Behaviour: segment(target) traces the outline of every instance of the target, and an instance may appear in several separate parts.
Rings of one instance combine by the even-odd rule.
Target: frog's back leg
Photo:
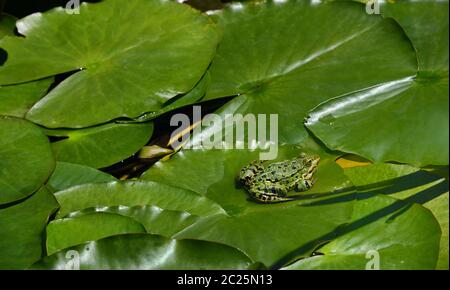
[[[275,194],[271,194],[264,192],[255,192],[253,196],[253,198],[260,202],[265,203],[273,203],[287,201],[291,201],[294,199],[292,198],[279,196]]]

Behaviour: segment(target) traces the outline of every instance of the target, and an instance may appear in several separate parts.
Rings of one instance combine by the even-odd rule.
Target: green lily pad
[[[27,118],[34,122],[50,128],[64,127],[79,128],[100,124],[119,117],[136,117],[146,112],[160,110],[164,103],[175,96],[190,91],[201,78],[214,55],[219,36],[215,26],[208,17],[185,5],[164,0],[129,0],[125,6],[121,0],[106,0],[99,3],[90,4],[82,3],[79,15],[70,15],[62,8],[57,8],[50,11],[31,15],[17,22],[18,32],[26,37],[5,37],[0,42],[0,47],[8,53],[7,61],[0,69],[0,85],[21,83],[63,73],[77,71],[54,89],[28,112]]]
[[[150,205],[141,205],[128,207],[128,206],[121,205],[119,206],[98,206],[94,208],[90,208],[70,213],[70,217],[75,217],[80,216],[94,212],[101,212],[117,214],[122,216],[129,217],[139,222],[144,226],[147,233],[159,235],[170,238],[174,236],[177,233],[198,221],[201,217],[185,211],[174,210],[170,210]]]
[[[224,213],[223,209],[217,204],[211,200],[194,192],[180,188],[148,181],[129,181],[125,182],[115,182],[92,184],[87,184],[74,187],[55,193],[56,198],[61,207],[56,218],[64,217],[73,212],[85,209],[105,206],[110,207],[123,205],[129,207],[143,205],[153,205],[165,209],[179,211],[185,211],[198,216],[204,216]]]
[[[376,164],[365,167],[345,169],[345,172],[356,186],[358,190],[367,194],[373,192],[388,194],[393,197],[422,204],[426,208],[430,210],[440,224],[442,234],[441,237],[438,263],[436,269],[449,269],[449,262],[448,245],[449,241],[448,236],[449,231],[448,220],[449,207],[448,200],[448,180],[439,176],[407,165],[389,164]]]
[[[419,64],[419,71],[422,73],[429,73],[444,77],[448,76],[448,72],[449,54],[448,56],[449,44],[448,38],[449,28],[448,24],[449,16],[449,5],[448,1],[434,0],[405,0],[392,2],[386,1],[381,3],[380,10],[383,16],[395,19],[402,27],[411,41],[416,50]]]
[[[210,81],[210,76],[208,70],[199,82],[198,82],[192,90],[187,93],[173,98],[167,102],[163,105],[162,109],[157,112],[151,112],[145,113],[139,117],[128,120],[117,120],[118,123],[137,123],[146,122],[155,118],[163,114],[171,111],[200,101],[205,95],[208,86]]]
[[[413,48],[400,27],[392,20],[366,14],[363,4],[346,2],[332,3],[315,3],[303,0],[296,1],[262,1],[246,3],[235,3],[214,15],[215,20],[224,31],[224,36],[209,70],[211,74],[211,81],[205,100],[240,95],[241,104],[234,110],[242,113],[267,114],[279,114],[279,141],[296,145],[308,136],[303,125],[303,121],[309,111],[322,102],[336,96],[411,76],[416,73],[417,63]]]
[[[94,241],[103,238],[116,235],[131,233],[145,233],[144,227],[138,222],[133,219],[119,215],[107,213],[94,213],[72,218],[67,218],[54,220],[48,225],[46,230],[47,234],[47,255],[53,254],[61,250],[90,241]]]
[[[12,16],[7,14],[2,14],[0,10],[0,39],[4,37],[5,36],[13,36],[14,34],[14,30],[16,21],[15,17]]]
[[[441,270],[449,270],[449,202],[448,183],[447,186],[447,192],[444,194],[424,204],[425,207],[431,210],[440,225],[442,234],[441,236],[439,254],[438,263],[437,261],[436,269]]]
[[[44,135],[38,127],[29,122],[22,119],[0,116],[0,204],[4,204],[22,199],[33,193],[43,185],[54,169],[55,163],[48,138]]]
[[[421,206],[416,204],[411,204],[392,198],[380,195],[376,195],[368,199],[363,197],[355,205],[354,211],[351,222],[343,230],[347,233],[332,241],[316,251],[319,255],[299,261],[285,268],[286,269],[402,269],[434,269],[437,260],[439,249],[439,241],[441,233],[439,225],[432,213]]]
[[[251,260],[236,249],[218,244],[199,241],[191,241],[187,240],[181,241],[173,240],[158,236],[141,234],[127,234],[129,235],[116,236],[95,241],[66,250],[45,258],[33,265],[30,269],[76,269],[79,260],[79,268],[84,270],[91,269],[144,269],[167,270],[174,269],[178,270],[221,269],[248,269],[253,267]]]
[[[85,129],[49,130],[45,130],[45,133],[50,136],[64,138],[52,144],[52,148],[57,160],[72,163],[80,164],[97,168],[106,167],[125,159],[133,155],[149,141],[153,131],[153,123],[137,124],[121,124],[110,123]]]
[[[113,176],[90,167],[81,165],[63,162],[57,162],[55,169],[53,173],[47,183],[47,187],[48,187],[55,192],[59,191],[78,185],[89,183],[95,183],[113,181],[117,180]]]
[[[40,259],[43,254],[45,240],[44,239],[45,228],[50,215],[57,209],[58,205],[53,196],[47,189],[42,188],[27,200],[19,204],[4,209],[0,209],[0,269],[23,269],[28,267]]]
[[[396,161],[420,166],[431,165],[447,165],[449,158],[449,133],[448,63],[448,1],[402,1],[391,4],[387,3],[380,8],[384,17],[392,17],[401,24],[416,50],[419,63],[419,70],[414,78],[392,81],[363,90],[338,97],[322,104],[312,111],[306,125],[328,148],[357,154],[373,161]]]
[[[23,118],[29,109],[46,94],[49,88],[53,81],[53,78],[47,78],[45,79],[16,85],[0,86],[0,115],[14,116],[15,117]]]
[[[141,178],[179,186],[200,193],[218,203],[226,210],[228,215],[213,215],[200,219],[189,227],[176,234],[173,238],[180,239],[193,239],[211,241],[229,245],[241,250],[254,260],[260,262],[269,267],[285,256],[307,244],[307,247],[299,255],[308,255],[320,241],[315,240],[320,237],[332,233],[340,225],[348,221],[352,211],[352,201],[330,206],[303,207],[301,203],[308,200],[312,197],[319,197],[338,192],[343,189],[351,188],[352,185],[331,158],[322,152],[314,152],[322,156],[316,176],[317,182],[311,190],[303,194],[298,194],[295,201],[275,204],[259,204],[250,200],[244,189],[237,186],[235,179],[240,169],[252,160],[258,159],[259,151],[235,150],[183,150],[167,161],[160,161],[148,170]],[[279,152],[279,161],[298,155],[301,151],[307,151],[295,146],[281,146]],[[314,220],[313,226],[310,220]]]
[[[27,111],[39,100],[45,95],[53,80],[52,78],[47,78],[45,79],[18,85],[0,86],[0,115],[5,115],[23,118]],[[14,36],[14,31],[16,19],[12,16],[5,14],[0,14],[0,40],[5,36]],[[0,64],[4,61],[0,51]]]

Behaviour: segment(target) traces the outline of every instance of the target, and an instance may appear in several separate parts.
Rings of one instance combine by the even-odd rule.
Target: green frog
[[[288,192],[293,191],[305,191],[310,189],[315,182],[314,176],[320,159],[318,156],[309,155],[301,152],[300,156],[290,160],[272,163],[266,166],[264,161],[257,160],[253,161],[248,165],[242,168],[238,176],[238,180],[248,192],[250,196],[260,202],[269,203],[293,200],[293,198],[287,197]]]

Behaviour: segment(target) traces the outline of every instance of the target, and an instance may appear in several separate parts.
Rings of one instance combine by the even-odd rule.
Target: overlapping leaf
[[[52,78],[48,78],[23,84],[6,86],[0,86],[0,115],[5,115],[19,117],[24,117],[27,111],[39,100],[44,96],[53,80]],[[14,31],[16,19],[14,17],[4,14],[0,14],[0,40],[5,36],[14,36]],[[5,61],[6,56],[0,50],[0,65]]]
[[[38,101],[46,94],[53,80],[52,78],[47,78],[45,79],[16,85],[0,86],[0,115],[4,115],[18,117],[23,118],[28,110]]]
[[[99,207],[103,207],[126,206],[130,207],[134,206],[153,205],[165,209],[179,211],[185,211],[195,215],[204,216],[224,213],[223,209],[217,204],[211,200],[194,192],[177,187],[161,184],[154,182],[132,181],[126,182],[114,182],[94,184],[87,184],[74,187],[58,192],[55,195],[61,207],[58,213],[57,218],[64,217],[71,213],[85,209]]]
[[[60,219],[53,221],[47,226],[46,233],[47,233],[46,238],[47,254],[50,255],[58,251],[87,242],[115,235],[131,233],[145,233],[144,227],[138,222],[131,218],[119,215],[106,213],[93,213],[77,217]]]
[[[43,185],[54,169],[55,163],[48,138],[43,134],[39,128],[26,120],[10,117],[4,117],[0,116],[0,204],[8,203],[19,200],[28,196],[38,189]]]
[[[61,83],[27,113],[27,118],[49,128],[62,127],[77,128],[95,125],[120,117],[135,117],[145,112],[159,110],[166,101],[179,94],[188,92],[200,80],[213,56],[219,37],[213,23],[207,17],[184,5],[168,1],[156,0],[130,0],[125,3],[119,0],[105,0],[99,3],[81,5],[79,15],[69,15],[61,7],[42,14],[33,14],[17,22],[18,32],[26,37],[6,37],[0,41],[0,47],[8,53],[7,61],[0,69],[0,85],[21,83],[67,72],[78,71]]]
[[[386,0],[380,11],[386,17],[391,17],[398,21],[407,34],[416,50],[419,63],[419,71],[414,78],[396,80],[342,96],[321,104],[312,111],[306,125],[312,132],[330,148],[354,153],[376,161],[396,161],[414,164],[419,166],[448,164],[449,139],[448,82],[448,1],[402,1],[390,4]],[[387,58],[389,52],[383,51]]]
[[[357,187],[359,191],[366,193],[376,192],[388,195],[411,202],[423,204],[425,208],[429,209],[436,218],[439,223],[441,230],[441,237],[439,249],[439,257],[436,269],[448,269],[448,263],[449,259],[448,252],[448,232],[449,234],[448,219],[449,206],[448,199],[448,180],[439,176],[407,165],[385,164],[375,164],[367,167],[353,168],[345,170],[346,174]]]
[[[47,189],[43,188],[38,192],[22,203],[0,210],[0,269],[24,269],[40,259],[43,254],[43,249],[45,249],[45,238],[44,240],[45,227],[51,214],[57,209],[58,205],[51,193]]]
[[[237,250],[227,246],[200,241],[191,241],[187,240],[179,241],[152,235],[138,234],[130,234],[103,239],[74,247],[45,258],[30,269],[79,269],[87,270],[92,269],[125,269],[130,270],[134,269],[185,270],[240,269],[246,269],[253,268],[253,264],[250,259]]]
[[[236,177],[240,169],[252,160],[258,159],[259,150],[250,151],[246,150],[184,150],[168,161],[158,163],[144,174],[143,179],[156,181],[179,186],[195,191],[217,202],[227,211],[228,215],[221,215],[209,216],[200,220],[174,236],[178,239],[197,239],[218,242],[232,246],[241,250],[254,260],[263,263],[267,266],[271,266],[279,259],[305,244],[312,243],[300,255],[306,255],[320,242],[314,240],[321,236],[332,232],[341,224],[346,222],[350,217],[352,209],[352,201],[332,206],[302,207],[300,201],[304,198],[335,192],[351,186],[339,167],[335,164],[330,156],[322,152],[315,152],[323,156],[317,173],[317,182],[311,191],[291,202],[276,204],[259,204],[249,200],[247,193],[236,182]],[[296,156],[307,149],[294,146],[280,147],[278,159],[282,160]],[[315,221],[312,225],[311,220]]]
[[[13,30],[14,32],[15,23],[16,19],[12,16],[11,15],[3,14],[0,10],[0,39],[7,35],[10,36],[14,35]]]
[[[137,124],[121,124],[109,123],[89,128],[73,130],[68,129],[66,130],[45,130],[45,133],[50,136],[62,138],[62,140],[52,143],[52,148],[57,160],[67,162],[80,164],[98,168],[106,167],[129,157],[135,153],[147,143],[152,135],[153,131],[153,123]]]
[[[300,143],[307,135],[302,123],[308,111],[320,103],[333,97],[414,75],[417,67],[416,57],[413,48],[401,29],[394,21],[366,14],[363,5],[356,3],[325,3],[319,4],[304,0],[292,1],[257,1],[257,3],[236,3],[213,16],[224,31],[224,36],[210,69],[211,83],[205,98],[210,99],[239,95],[240,105],[233,110],[240,113],[279,114],[279,138],[281,142]]]
[[[63,190],[74,186],[88,183],[103,182],[113,181],[116,179],[110,175],[90,167],[81,165],[68,163],[64,162],[57,162],[55,169],[47,183],[47,187],[55,192]]]
[[[351,222],[343,229],[346,233],[316,251],[320,255],[298,261],[285,269],[382,269],[434,269],[437,259],[439,250],[440,228],[434,216],[420,205],[409,205],[405,202],[384,196],[378,195],[368,199],[362,196],[362,200],[356,202]]]

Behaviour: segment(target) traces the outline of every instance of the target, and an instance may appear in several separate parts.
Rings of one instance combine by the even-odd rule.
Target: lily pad
[[[145,233],[144,227],[138,222],[133,219],[124,216],[107,213],[94,213],[72,218],[67,218],[54,220],[48,225],[46,231],[47,235],[47,239],[46,243],[47,247],[47,255],[51,255],[58,251],[87,242],[92,241],[111,236],[130,233]]]
[[[300,205],[312,197],[319,197],[345,189],[351,188],[352,184],[347,180],[339,166],[334,163],[332,159],[322,152],[316,152],[322,156],[316,176],[317,181],[312,190],[303,194],[298,194],[295,200],[290,202],[274,204],[260,204],[250,200],[245,190],[237,185],[235,179],[240,169],[252,160],[258,159],[259,151],[235,150],[183,150],[167,161],[160,161],[143,175],[142,179],[155,181],[184,187],[204,195],[220,204],[226,210],[228,215],[211,215],[199,220],[173,237],[177,239],[193,239],[211,241],[229,245],[241,250],[254,260],[262,263],[268,267],[273,265],[280,259],[301,247],[307,245],[303,252],[297,255],[308,255],[320,241],[315,240],[320,237],[332,233],[340,225],[348,221],[352,211],[352,201],[330,206],[304,207]],[[281,146],[278,159],[282,160],[296,156],[304,149],[294,146]],[[260,243],[264,240],[269,242]]]
[[[313,1],[297,0],[299,1],[261,1],[245,3],[235,3],[212,16],[224,32],[224,36],[209,70],[211,74],[211,82],[204,100],[240,95],[241,104],[234,110],[242,113],[265,114],[279,114],[279,141],[291,144],[299,143],[308,136],[302,123],[308,112],[320,103],[333,97],[412,76],[416,74],[417,62],[413,48],[400,27],[392,20],[366,14],[363,4],[346,2],[332,3],[317,3]]]
[[[48,187],[55,192],[59,191],[78,185],[89,183],[107,182],[116,180],[113,176],[90,167],[81,165],[63,162],[57,162],[55,169],[53,173],[47,183],[47,187]]]
[[[51,193],[44,187],[24,202],[4,209],[0,209],[0,269],[23,269],[28,267],[40,259],[43,254],[45,240],[44,235],[46,225],[51,214],[57,209],[58,205]]]
[[[345,172],[356,186],[359,191],[368,194],[376,192],[379,193],[388,194],[393,197],[411,202],[419,203],[431,211],[439,223],[442,233],[441,237],[438,263],[436,269],[448,269],[449,265],[448,242],[449,244],[448,233],[449,233],[448,218],[449,207],[448,200],[448,180],[439,176],[407,165],[389,164],[375,164],[370,166],[357,168],[346,169]]]
[[[89,208],[108,206],[110,207],[123,205],[129,207],[143,205],[154,205],[165,209],[179,211],[185,211],[195,215],[204,216],[224,213],[223,209],[217,204],[211,200],[194,192],[177,187],[146,181],[128,181],[126,182],[115,182],[92,184],[87,184],[74,187],[56,193],[55,195],[61,207],[57,215],[58,218],[64,217],[73,212]]]
[[[79,14],[68,15],[64,8],[56,8],[48,12],[33,14],[17,22],[18,32],[25,37],[5,37],[0,42],[0,47],[8,53],[7,61],[0,69],[0,85],[14,84],[31,81],[58,74],[77,71],[54,89],[28,112],[27,118],[34,122],[50,128],[64,127],[79,128],[100,124],[119,117],[136,117],[145,112],[160,110],[164,103],[177,95],[189,92],[201,78],[214,55],[219,36],[215,26],[208,17],[185,5],[164,0],[129,0],[125,6],[121,0],[105,0],[99,3],[90,4],[82,3]]]
[[[55,165],[54,159],[48,138],[41,132],[40,128],[25,120],[11,117],[4,117],[0,116],[0,204],[4,204],[22,199],[28,196],[40,188],[51,174]]]
[[[15,23],[16,21],[15,17],[11,16],[12,15],[5,14],[0,11],[0,39],[4,37],[5,36],[13,36],[14,34]]]
[[[99,206],[70,213],[69,217],[76,217],[95,212],[101,212],[117,214],[122,216],[129,217],[139,222],[144,226],[147,233],[159,235],[166,237],[172,237],[177,233],[198,221],[201,217],[185,211],[174,210],[170,210],[151,205],[141,205],[128,207],[128,206],[121,205],[119,206]]]
[[[396,161],[420,166],[433,165],[448,165],[449,153],[448,74],[448,1],[403,1],[384,4],[380,9],[385,17],[391,17],[398,21],[412,41],[417,53],[419,64],[418,72],[414,78],[396,80],[338,97],[322,104],[312,111],[306,125],[328,148],[357,154],[373,161]]]
[[[52,143],[52,148],[57,160],[72,163],[80,164],[97,168],[106,167],[125,159],[133,155],[149,141],[153,131],[153,123],[137,124],[121,124],[110,123],[84,129],[73,129],[45,130],[46,135],[62,138],[59,141]]]
[[[441,233],[439,225],[431,212],[416,204],[411,204],[389,197],[378,195],[368,199],[363,197],[360,201],[356,202],[351,222],[341,230],[347,233],[337,238],[316,251],[317,256],[300,260],[284,269],[381,269],[434,269],[438,257],[439,243]]]
[[[53,81],[53,78],[47,78],[45,79],[16,85],[0,86],[0,115],[14,116],[15,117],[23,118],[29,109],[46,94],[49,88]]]
[[[205,95],[208,85],[209,87],[210,77],[208,70],[199,82],[198,82],[192,90],[185,94],[177,96],[171,99],[165,103],[161,109],[157,112],[148,112],[136,118],[129,120],[117,120],[118,123],[137,123],[146,122],[155,118],[163,114],[171,111],[200,101]]]
[[[0,86],[0,115],[5,115],[19,117],[24,117],[27,111],[39,100],[45,95],[50,86],[53,81],[53,78],[48,78],[36,81],[18,85]],[[14,36],[14,31],[16,19],[10,15],[4,14],[0,14],[0,40],[5,36]],[[0,64],[6,60],[0,51]]]
[[[169,270],[174,269],[178,270],[221,269],[248,269],[253,267],[251,260],[236,249],[218,244],[199,241],[191,241],[187,240],[181,241],[173,240],[158,236],[141,234],[130,234],[107,238],[71,248],[48,257],[33,265],[30,269],[76,269],[78,265],[82,270],[93,269],[146,269]]]

